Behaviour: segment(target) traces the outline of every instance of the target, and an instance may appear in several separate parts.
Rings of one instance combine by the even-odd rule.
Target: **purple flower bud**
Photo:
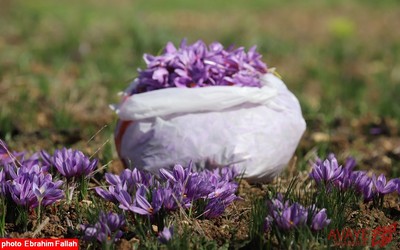
[[[373,182],[370,177],[369,179],[368,179],[364,182],[362,186],[360,186],[362,189],[362,194],[365,202],[371,201],[374,197],[375,195],[375,191],[373,189]]]
[[[331,221],[331,220],[327,218],[326,209],[322,209],[318,212],[313,215],[311,225],[311,229],[315,231],[316,231],[320,230],[328,225]]]
[[[47,152],[45,150],[41,150],[40,152],[40,156],[42,160],[43,164],[43,167],[47,167],[47,169],[46,169],[47,171],[49,167],[54,165],[52,156]]]
[[[124,215],[120,215],[115,213],[110,212],[106,214],[102,211],[100,212],[98,221],[93,225],[81,225],[81,228],[84,232],[84,240],[90,240],[97,239],[100,243],[114,242],[122,237],[123,233],[120,229],[125,225],[125,219]]]
[[[164,228],[159,234],[158,239],[161,243],[165,244],[172,239],[173,235],[173,228],[172,226],[170,227],[164,227]]]
[[[273,223],[273,218],[269,215],[265,218],[264,223],[264,231],[270,231],[272,227]]]
[[[344,168],[346,169],[350,169],[348,170],[353,171],[354,167],[358,164],[357,163],[355,159],[356,158],[350,157],[348,157],[345,162]]]

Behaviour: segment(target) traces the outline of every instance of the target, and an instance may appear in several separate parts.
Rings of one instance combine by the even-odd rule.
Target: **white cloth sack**
[[[209,163],[213,165],[234,165],[248,180],[263,182],[269,181],[283,170],[291,158],[305,130],[306,126],[298,100],[287,88],[283,82],[271,73],[262,76],[262,88],[229,86],[217,86],[198,88],[170,88],[135,94],[125,98],[116,108],[119,119],[115,133],[116,144],[119,155],[129,167],[134,167],[147,170],[156,174],[160,168],[172,166],[178,164],[186,165],[192,161],[202,168]]]

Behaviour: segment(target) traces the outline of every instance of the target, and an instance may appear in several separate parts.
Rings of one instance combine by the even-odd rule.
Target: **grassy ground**
[[[400,21],[400,5],[395,1],[311,1],[229,1],[185,1],[181,0],[165,1],[92,0],[86,1],[52,1],[48,0],[22,1],[2,0],[0,7],[0,135],[13,149],[33,151],[44,149],[51,151],[64,146],[77,148],[90,155],[96,152],[103,164],[113,160],[112,166],[118,164],[112,138],[116,117],[107,105],[118,102],[117,93],[127,87],[130,80],[136,76],[136,69],[144,65],[142,58],[143,53],[157,54],[167,41],[172,41],[176,44],[185,37],[191,42],[201,39],[207,42],[219,41],[226,45],[234,44],[249,47],[255,43],[269,67],[276,67],[286,83],[299,99],[308,125],[308,129],[296,153],[297,160],[281,178],[284,182],[302,170],[309,170],[308,161],[316,155],[323,156],[330,152],[336,153],[341,160],[350,155],[356,157],[360,168],[385,174],[389,177],[398,177],[400,173],[400,32],[398,28]],[[381,128],[381,135],[370,135],[370,128]]]

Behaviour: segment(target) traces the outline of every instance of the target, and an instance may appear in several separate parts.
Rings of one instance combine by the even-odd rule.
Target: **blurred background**
[[[359,157],[364,165],[377,165],[389,168],[392,175],[398,174],[400,155],[399,125],[400,109],[400,2],[395,0],[316,0],[294,1],[263,0],[243,1],[205,0],[201,1],[161,0],[148,1],[108,0],[37,0],[33,1],[15,0],[0,0],[0,137],[16,148],[29,150],[52,149],[62,146],[74,146],[93,153],[101,148],[100,157],[107,160],[115,158],[112,141],[112,134],[117,116],[109,109],[108,105],[119,101],[118,93],[126,88],[131,80],[137,76],[137,69],[144,66],[143,53],[158,54],[167,42],[172,40],[177,46],[184,37],[191,43],[199,39],[209,43],[217,40],[227,46],[232,44],[249,48],[255,44],[269,67],[275,67],[287,85],[300,100],[309,128],[297,153],[300,159],[315,151],[325,152],[334,150]]]

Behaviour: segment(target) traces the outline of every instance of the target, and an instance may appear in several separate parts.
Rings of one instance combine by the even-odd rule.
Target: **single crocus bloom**
[[[328,225],[331,221],[331,220],[327,218],[326,209],[324,208],[325,209],[321,209],[320,211],[313,215],[311,225],[311,229],[315,231],[316,231],[320,230]]]
[[[304,207],[299,204],[295,202],[291,206],[284,208],[282,212],[275,211],[273,212],[273,216],[279,228],[286,230],[304,225],[307,219],[308,213],[308,212]]]
[[[65,148],[61,150],[56,150],[53,157],[54,157],[53,161],[54,165],[60,173],[68,179],[73,177],[90,176],[93,172],[97,165],[97,159],[90,161],[89,158],[84,155],[81,151],[69,149]]]
[[[161,243],[165,244],[172,239],[173,235],[173,227],[164,227],[164,228],[159,234],[158,239]]]
[[[372,179],[377,193],[384,195],[396,191],[397,187],[396,179],[393,179],[388,182],[387,183],[386,178],[384,174],[381,174],[377,179],[375,175],[373,175]]]
[[[118,214],[111,212],[106,214],[102,210],[99,215],[99,218],[95,225],[81,225],[81,228],[84,232],[84,239],[89,240],[97,239],[98,242],[105,243],[114,242],[121,238],[124,233],[120,230],[125,224],[125,219],[124,215]]]
[[[317,161],[314,165],[312,170],[310,174],[310,177],[316,181],[318,183],[328,183],[333,182],[337,180],[342,176],[343,172],[343,171],[342,167],[338,165],[337,159],[333,156],[326,160],[322,162],[321,161]]]

